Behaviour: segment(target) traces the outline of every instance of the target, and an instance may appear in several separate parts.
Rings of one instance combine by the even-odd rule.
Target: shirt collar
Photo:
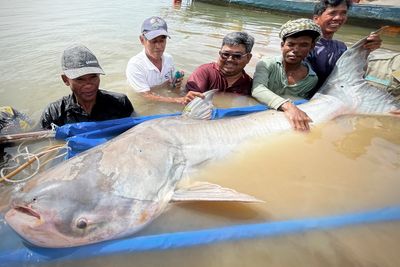
[[[76,99],[75,95],[73,93],[68,96],[68,100],[65,109],[68,110],[77,109],[84,110],[79,104]],[[94,106],[93,107],[102,102],[103,96],[102,98],[102,94],[99,89],[97,92],[96,98],[96,102]]]
[[[143,49],[141,53],[143,54],[145,65],[146,63],[146,68],[149,70],[154,70],[159,71],[159,70],[150,60],[147,56],[145,52],[145,49]],[[162,67],[164,63],[164,55],[162,55]]]
[[[308,75],[315,76],[316,74],[314,70],[313,70],[311,66],[308,62],[309,61],[303,60],[302,63],[304,65],[308,68]],[[281,54],[280,56],[276,56],[275,59],[276,63],[277,63],[282,66],[283,69],[283,62],[282,64],[283,58]]]

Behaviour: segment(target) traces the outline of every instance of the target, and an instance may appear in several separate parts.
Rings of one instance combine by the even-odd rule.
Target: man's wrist
[[[290,99],[286,99],[286,101],[281,104],[278,108],[277,110],[282,111],[286,111],[292,102],[291,103]]]

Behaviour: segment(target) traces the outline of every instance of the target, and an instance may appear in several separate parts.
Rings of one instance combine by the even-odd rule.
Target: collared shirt
[[[316,45],[307,58],[307,60],[311,65],[313,69],[317,74],[318,78],[318,82],[315,88],[312,93],[314,93],[321,87],[332,71],[337,61],[343,53],[347,50],[347,46],[343,42],[336,40],[321,38],[316,42]]]
[[[91,121],[99,121],[129,117],[134,110],[132,105],[126,95],[118,93],[103,90],[99,90],[96,97],[96,102],[92,109],[91,113],[89,115],[77,102],[75,96],[71,94],[49,104],[42,114],[40,121],[42,129],[51,129],[51,123],[61,126],[65,124],[71,123]]]
[[[162,60],[162,67],[161,71],[152,63],[146,55],[144,49],[143,51],[131,58],[127,64],[126,73],[127,80],[130,86],[137,92],[145,92],[149,91],[153,87],[161,84],[171,79],[175,71],[174,64],[172,56],[166,53],[163,53]]]
[[[302,62],[308,69],[308,74],[303,79],[292,85],[288,84],[287,76],[282,63],[282,56],[278,56],[272,58],[266,57],[262,58],[257,64],[253,80],[252,96],[261,102],[275,109],[277,109],[284,103],[289,100],[284,97],[294,98],[306,98],[309,92],[315,85],[318,79],[316,74],[308,63],[304,61]]]
[[[203,92],[208,91],[214,89],[219,89],[219,91],[236,93],[244,95],[250,95],[251,91],[252,80],[250,76],[243,70],[242,75],[235,83],[228,87],[228,83],[226,79],[219,69],[218,64],[214,62],[212,63],[204,64],[197,68],[189,77],[187,81],[186,88],[189,91]]]

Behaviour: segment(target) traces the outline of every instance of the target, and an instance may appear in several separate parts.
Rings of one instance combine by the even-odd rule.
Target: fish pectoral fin
[[[177,189],[172,197],[171,201],[177,202],[188,201],[222,201],[245,202],[265,202],[250,195],[238,192],[232,189],[219,186],[220,185],[204,182],[198,182],[187,187]]]
[[[212,119],[212,115],[213,107],[212,100],[213,96],[218,90],[219,89],[214,89],[203,93],[205,97],[204,99],[203,99],[199,97],[195,97],[190,103],[186,105],[182,113],[183,116],[188,117],[194,119],[208,120]]]

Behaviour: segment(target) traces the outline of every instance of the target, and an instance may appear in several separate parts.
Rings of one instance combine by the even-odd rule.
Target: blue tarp
[[[210,244],[218,242],[257,238],[262,238],[287,234],[300,233],[305,231],[329,229],[351,225],[392,221],[400,221],[400,206],[394,206],[357,213],[332,216],[282,221],[230,226],[218,228],[173,233],[169,233],[147,236],[141,236],[104,242],[75,248],[53,249],[34,247],[27,244],[21,248],[8,251],[0,251],[0,266],[19,266],[25,263],[41,263],[59,260],[69,260],[123,253],[129,253],[152,250],[162,250]],[[57,131],[57,138],[69,141],[75,154],[95,145],[102,143],[132,127],[142,122],[156,118],[181,115],[179,112],[174,114],[158,115],[98,122],[92,122],[71,124],[60,127]],[[249,107],[225,109],[216,109],[213,114],[213,119],[246,114],[268,109],[262,105]]]
[[[0,266],[20,266],[25,263],[40,263],[51,262],[57,260],[74,260],[100,256],[155,250],[163,250],[211,244],[222,242],[247,239],[262,238],[291,234],[302,233],[306,231],[331,229],[360,224],[385,222],[396,221],[400,221],[400,206],[393,206],[379,209],[356,213],[331,216],[281,221],[229,226],[225,227],[200,230],[135,237],[124,239],[103,242],[96,244],[73,248],[53,249],[35,247],[27,246],[22,248],[5,251],[0,251]]]

